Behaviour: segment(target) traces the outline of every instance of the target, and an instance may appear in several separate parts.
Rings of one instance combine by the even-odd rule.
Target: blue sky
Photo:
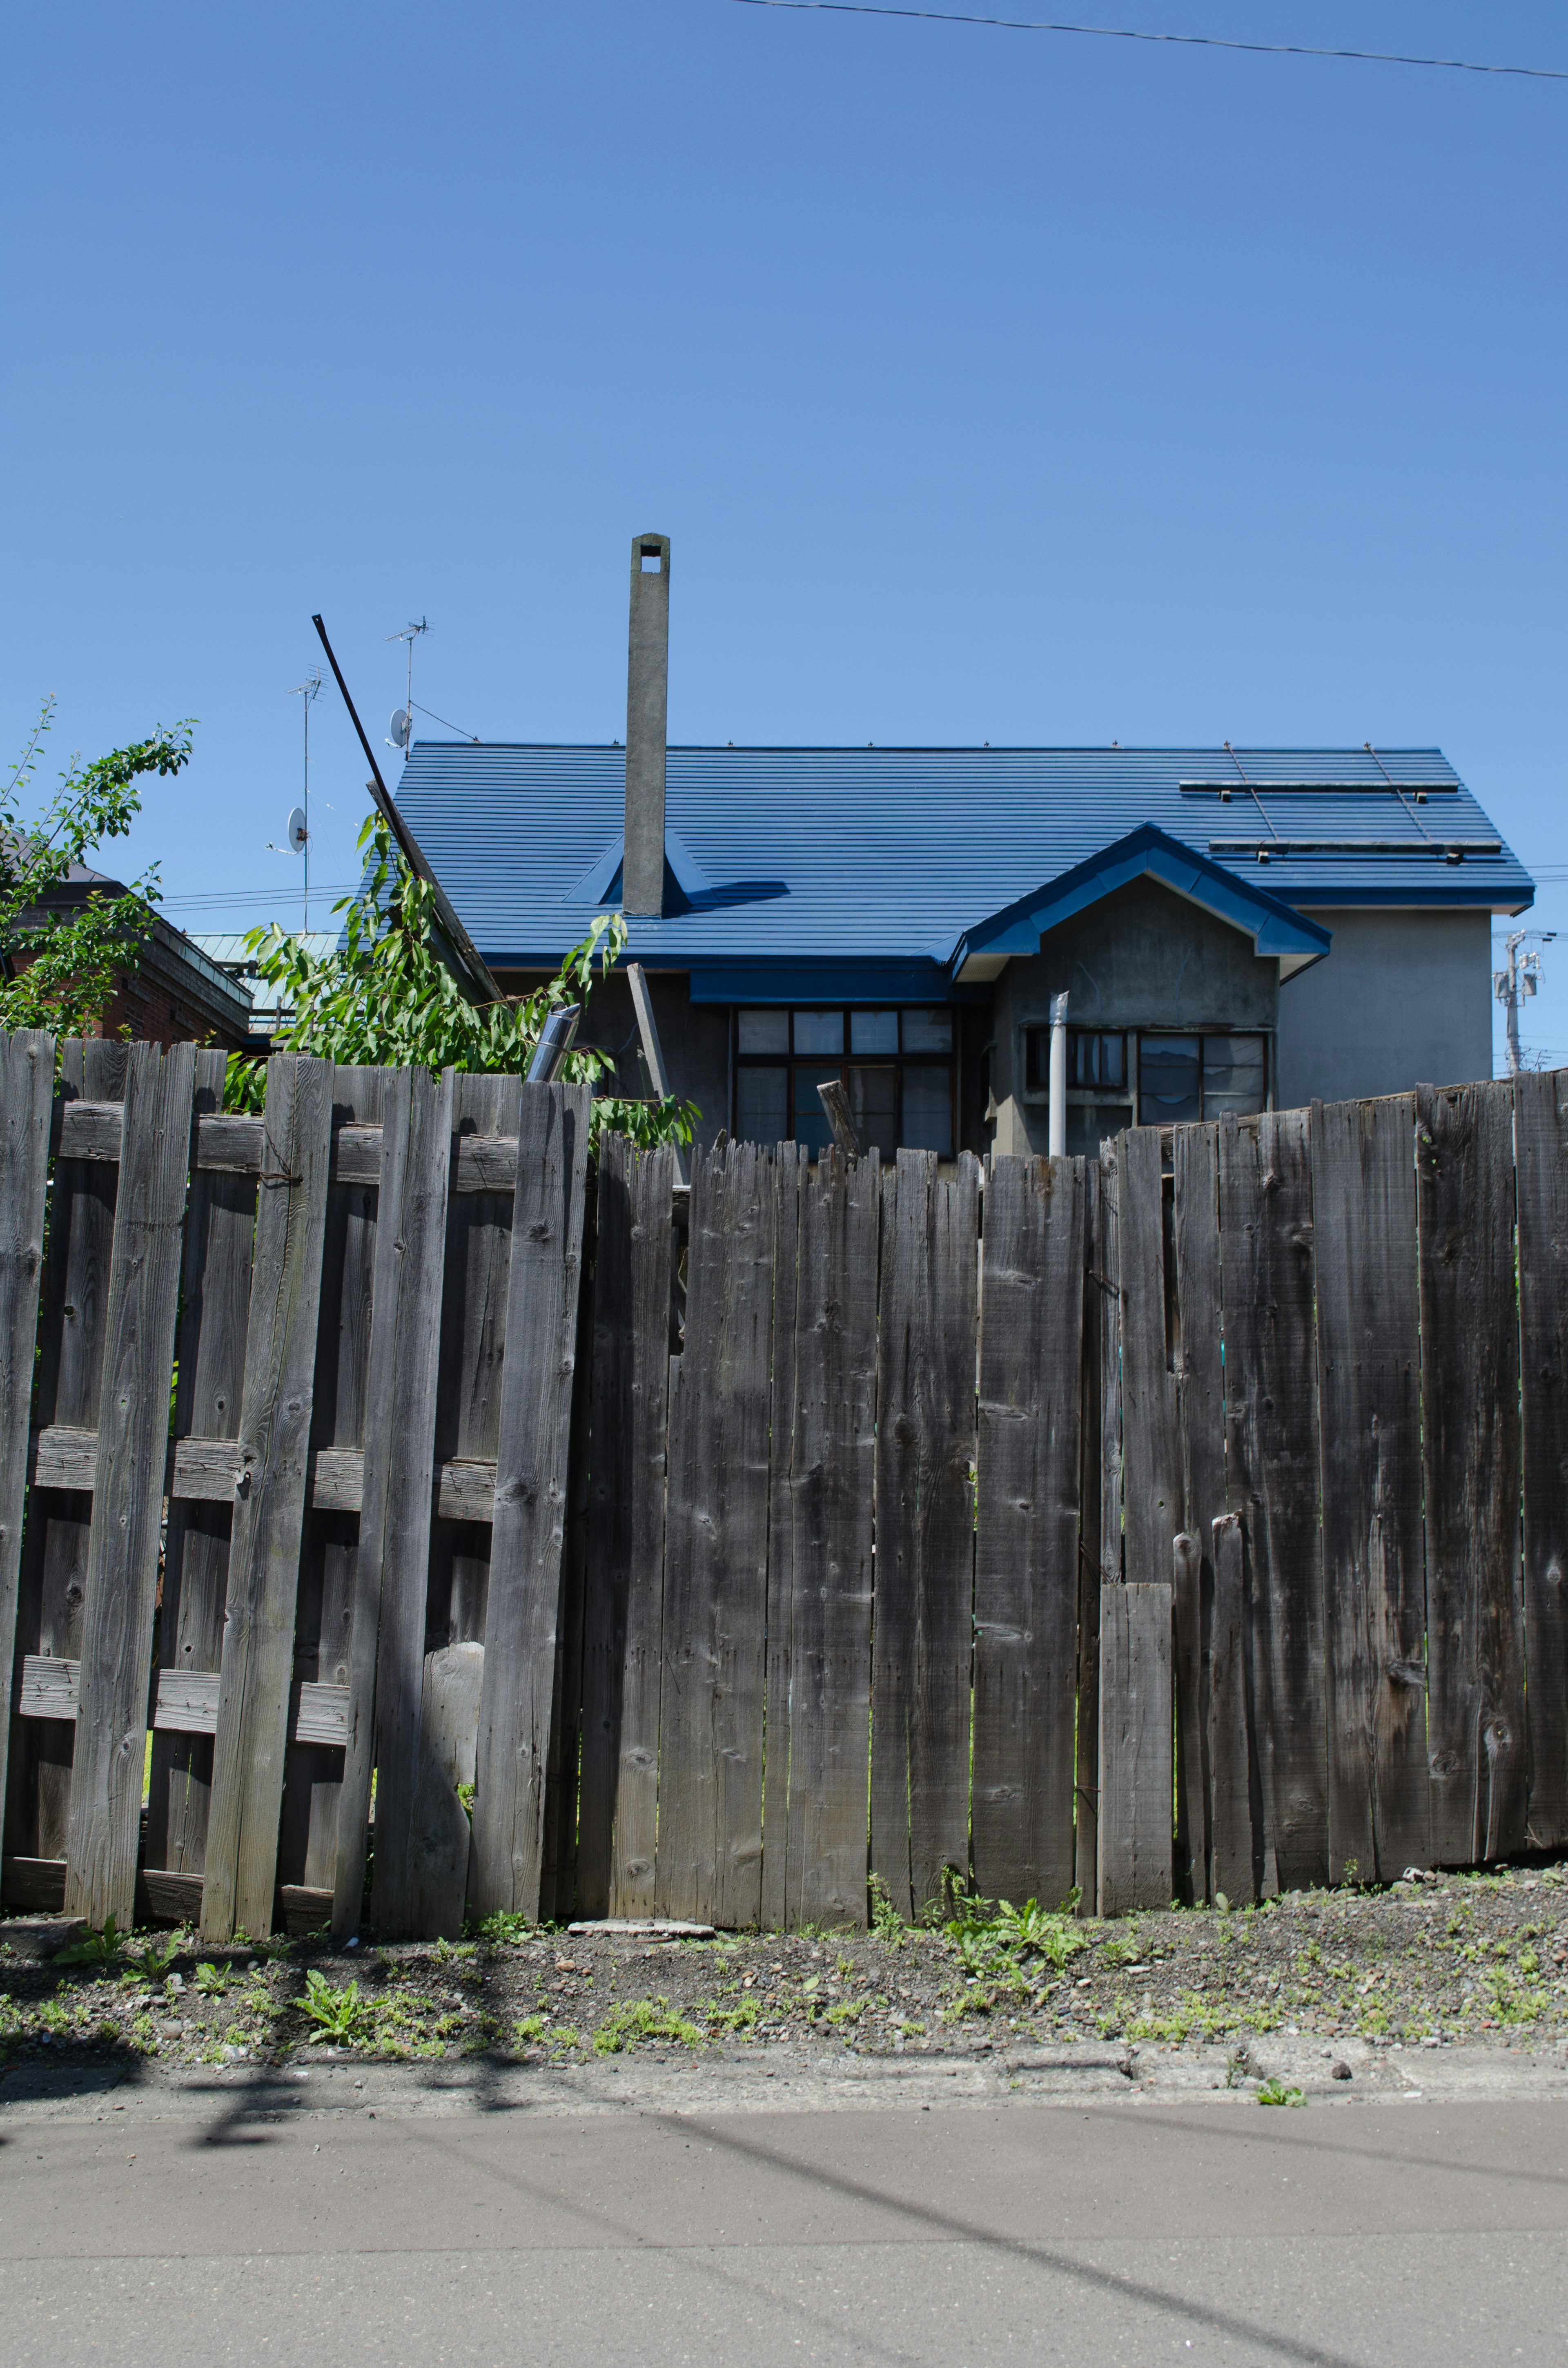
[[[199,718],[195,764],[151,794],[128,860],[162,860],[172,918],[206,929],[297,916],[298,865],[269,852],[299,792],[301,681],[319,608],[377,738],[403,689],[399,625],[427,614],[414,695],[480,736],[600,741],[623,731],[627,552],[634,530],[673,536],[671,737],[696,740],[1440,744],[1543,882],[1535,918],[1562,929],[1528,1033],[1568,1062],[1568,837],[1564,832],[1568,85],[766,10],[719,0],[572,0],[565,6],[107,6],[22,16],[10,31],[3,693],[12,743],[46,691],[60,700],[53,752],[96,751],[187,713]],[[1097,0],[1091,14],[1124,25],[1568,66],[1568,15],[1544,0]],[[335,700],[321,699],[312,733],[316,882],[350,879],[364,769]]]

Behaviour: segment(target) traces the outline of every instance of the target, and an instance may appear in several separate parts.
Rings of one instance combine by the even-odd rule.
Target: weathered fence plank
[[[1421,1503],[1420,1361],[1413,1096],[1311,1109],[1311,1135],[1318,1332],[1324,1580],[1328,1631],[1328,1794],[1330,1880],[1392,1880],[1407,1864],[1427,1865],[1432,1852],[1426,1731],[1426,1588]]]
[[[267,1165],[261,1169],[239,1436],[242,1455],[233,1516],[201,1916],[202,1938],[226,1941],[239,1925],[259,1938],[272,1930],[319,1313],[331,1143],[332,1065],[325,1062],[277,1054],[268,1062],[266,1113]]]
[[[1210,1839],[1207,1824],[1210,1780],[1207,1764],[1209,1616],[1213,1602],[1212,1524],[1226,1508],[1224,1386],[1222,1355],[1218,1125],[1211,1123],[1178,1126],[1173,1133],[1174,1239],[1176,1265],[1177,1368],[1183,1466],[1183,1533],[1192,1541],[1192,1551],[1178,1557],[1175,1565],[1174,1644],[1177,1714],[1177,1873],[1194,1898],[1207,1897]]]
[[[1173,1742],[1171,1675],[1171,1588],[1169,1582],[1108,1586],[1102,1590],[1100,1784],[1098,1912],[1107,1916],[1170,1906],[1173,1873]]]
[[[1169,1330],[1169,1304],[1176,1296],[1166,1258],[1166,1206],[1160,1130],[1148,1127],[1128,1130],[1118,1138],[1118,1210],[1121,1321],[1121,1375],[1125,1569],[1128,1584],[1170,1584],[1173,1538],[1183,1525],[1180,1406]]]
[[[568,1471],[589,1121],[588,1088],[523,1084],[518,1090],[518,1139],[493,1527],[469,1884],[470,1913],[538,1913]]]
[[[1220,1121],[1220,1169],[1222,1245],[1222,1294],[1230,1505],[1247,1523],[1252,1578],[1253,1680],[1265,1826],[1264,1892],[1320,1885],[1327,1874],[1325,1629],[1320,1533],[1311,1174],[1305,1112],[1267,1113],[1244,1131],[1230,1113]]]
[[[40,1031],[0,1035],[0,1672],[11,1672],[17,1635],[28,1438],[42,1269],[54,1070],[54,1039]],[[0,1705],[0,1820],[7,1799],[9,1702]]]
[[[1078,1560],[1078,1660],[1076,1688],[1076,1816],[1074,1843],[1074,1880],[1084,1914],[1095,1914],[1097,1891],[1099,1778],[1100,1602],[1102,1586],[1120,1582],[1122,1570],[1119,1236],[1117,1201],[1117,1161],[1111,1154],[1085,1163],[1085,1352],[1081,1424],[1084,1445],[1083,1506]]]
[[[795,1407],[790,1463],[790,1748],[786,1918],[792,1923],[864,1924],[868,1897],[867,1804],[872,1568],[872,1494],[876,1408],[876,1323],[880,1171],[875,1153],[855,1160],[828,1150],[803,1188],[798,1277]]]
[[[780,1143],[774,1155],[772,1207],[774,1288],[770,1440],[762,1921],[773,1930],[785,1926],[790,1916],[790,1744],[794,1672],[795,1495],[793,1444],[797,1419],[802,1208],[810,1173],[803,1146]]]
[[[110,1915],[126,1930],[133,1921],[162,1504],[162,1462],[168,1424],[195,1074],[195,1046],[133,1045],[127,1072],[123,1139],[104,1333],[93,1508],[85,1580],[80,1695],[66,1853],[65,1912],[101,1927]]]
[[[1248,1667],[1244,1530],[1239,1514],[1219,1515],[1210,1525],[1213,1580],[1206,1736],[1210,1896],[1238,1907],[1254,1898],[1262,1881],[1261,1834],[1255,1831],[1254,1779],[1250,1746]]]
[[[980,1358],[974,1611],[974,1880],[981,1894],[1059,1906],[1074,1881],[1075,1700],[1077,1692],[1085,1184],[1083,1161],[998,1158],[991,1164],[986,1190]],[[878,1586],[885,1584],[885,1552],[879,1526]]]
[[[769,1160],[752,1144],[737,1144],[692,1162],[685,1348],[675,1368],[669,1414],[669,1465],[665,1565],[656,1906],[661,1914],[736,1925],[760,1917],[769,1406],[773,1290],[772,1183]]]
[[[1427,1587],[1428,1735],[1432,1782],[1432,1848],[1438,1863],[1487,1861],[1522,1846],[1528,1804],[1520,1522],[1519,1346],[1514,1269],[1513,1092],[1507,1081],[1446,1092],[1420,1087],[1415,1097]]]
[[[1533,1849],[1556,1849],[1568,1839],[1568,1072],[1522,1073],[1514,1080],[1522,1381],[1523,1566],[1530,1765],[1527,1839]]]
[[[946,1872],[969,1870],[971,1668],[974,1610],[975,1519],[973,1495],[979,1176],[977,1162],[965,1154],[951,1178],[938,1178],[935,1155],[904,1151],[882,1176],[871,1717],[870,1867],[903,1916],[912,1918],[942,1895]]]

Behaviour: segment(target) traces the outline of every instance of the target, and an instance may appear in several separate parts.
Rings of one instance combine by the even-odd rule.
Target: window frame
[[[1131,1083],[1128,1091],[1132,1101],[1135,1124],[1154,1126],[1213,1122],[1205,1109],[1205,1045],[1210,1040],[1254,1038],[1261,1047],[1263,1082],[1260,1112],[1238,1114],[1251,1117],[1271,1109],[1273,1087],[1271,1049],[1272,1032],[1267,1029],[1227,1027],[1170,1027],[1142,1028],[1128,1032],[1137,1037],[1136,1083]],[[1198,1067],[1199,1116],[1194,1120],[1174,1121],[1159,1118],[1143,1118],[1142,1106],[1144,1090],[1142,1049],[1145,1042],[1165,1038],[1196,1041],[1199,1046]]]
[[[735,1006],[733,1035],[732,1102],[739,1133],[740,1076],[748,1069],[784,1070],[788,1133],[780,1140],[795,1141],[796,1069],[799,1065],[820,1072],[835,1071],[847,1092],[855,1068],[892,1068],[896,1075],[894,1134],[902,1141],[904,1123],[904,1074],[907,1069],[945,1069],[949,1093],[949,1152],[935,1156],[953,1159],[959,1149],[959,1013],[954,1006],[913,1005],[818,1003],[802,1000],[798,1005]],[[742,1010],[782,1011],[787,1022],[787,1052],[744,1053],[740,1048]],[[838,1014],[842,1024],[844,1051],[839,1054],[795,1051],[796,1013]],[[904,1013],[946,1010],[951,1024],[951,1044],[947,1053],[904,1049]],[[891,1012],[898,1018],[898,1050],[858,1054],[850,1050],[854,1014]]]

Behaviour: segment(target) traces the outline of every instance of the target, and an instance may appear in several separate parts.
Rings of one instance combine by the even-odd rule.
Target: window
[[[1246,1115],[1263,1110],[1267,1099],[1266,1040],[1261,1033],[1185,1035],[1148,1032],[1140,1035],[1138,1053],[1138,1119],[1142,1124],[1171,1124],[1217,1117],[1225,1110]]]
[[[1127,1085],[1126,1036],[1119,1031],[1105,1032],[1068,1029],[1066,1083],[1070,1090],[1092,1089],[1114,1093],[1123,1092]],[[1026,1037],[1026,1089],[1031,1092],[1049,1092],[1050,1027],[1030,1027]]]
[[[817,1156],[833,1136],[817,1088],[832,1079],[844,1083],[859,1140],[891,1157],[902,1145],[952,1156],[955,1139],[954,1019],[947,1008],[743,1008],[737,1013],[734,1109],[739,1138],[767,1144],[793,1139]]]

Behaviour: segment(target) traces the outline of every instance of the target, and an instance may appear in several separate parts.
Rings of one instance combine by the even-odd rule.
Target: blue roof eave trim
[[[1151,825],[1143,825],[1069,871],[963,933],[949,958],[950,972],[956,981],[971,955],[1036,953],[1043,935],[1139,877],[1149,875],[1252,937],[1258,956],[1279,960],[1284,974],[1291,974],[1324,957],[1332,947],[1332,932],[1309,920],[1269,892],[1252,885]]]

